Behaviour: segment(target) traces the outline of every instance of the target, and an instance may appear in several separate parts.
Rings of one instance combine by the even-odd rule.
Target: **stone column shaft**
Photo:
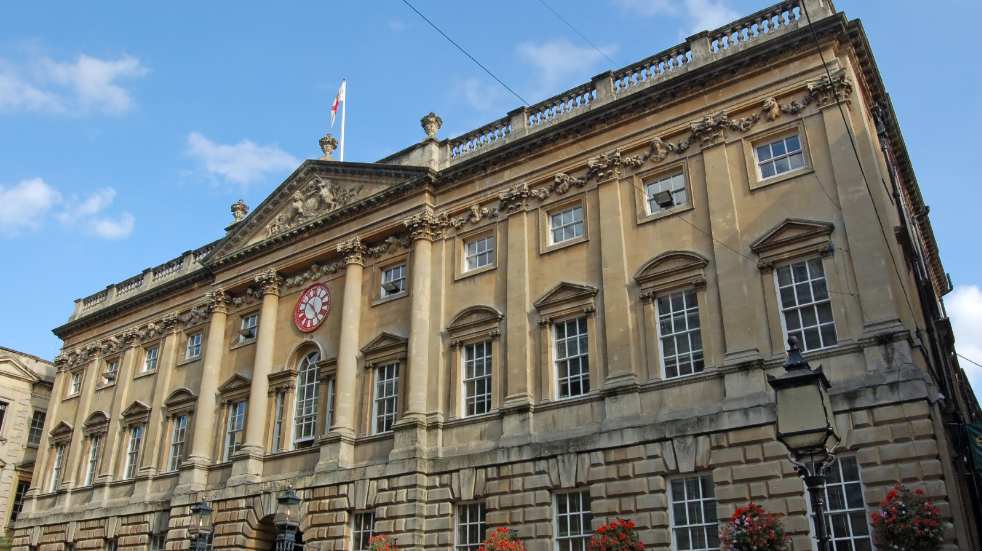
[[[206,465],[212,463],[212,443],[216,429],[215,422],[220,416],[216,410],[217,392],[225,347],[225,334],[227,318],[227,307],[224,302],[224,295],[219,300],[211,304],[211,313],[202,366],[202,370],[197,402],[195,409],[191,446],[188,460],[197,465]]]
[[[256,347],[255,360],[250,387],[245,438],[243,448],[252,454],[262,455],[265,451],[266,412],[268,403],[268,378],[272,368],[278,305],[279,277],[274,275],[263,281],[263,294]]]
[[[420,418],[426,414],[427,378],[429,367],[430,323],[431,314],[431,275],[432,241],[430,235],[415,235],[413,241],[411,282],[411,298],[412,302],[408,348],[408,364],[404,372],[407,379],[407,387],[406,416]]]
[[[166,336],[161,342],[160,359],[155,377],[151,409],[146,431],[146,438],[143,452],[140,459],[140,474],[154,474],[159,470],[158,457],[161,444],[168,439],[168,435],[164,434],[166,427],[166,421],[163,403],[169,389],[171,376],[177,361],[176,356],[178,334],[176,327],[168,331]]]
[[[503,408],[528,406],[532,399],[532,380],[530,352],[531,336],[529,310],[531,303],[529,296],[528,259],[529,233],[528,212],[519,212],[508,217],[507,226],[506,286],[507,284],[505,332],[506,360],[504,364],[506,373],[506,392],[503,402]]]
[[[355,417],[357,366],[359,347],[359,333],[361,313],[363,269],[361,252],[347,256],[345,274],[340,337],[338,349],[335,395],[334,420],[331,430],[352,438],[355,434]]]

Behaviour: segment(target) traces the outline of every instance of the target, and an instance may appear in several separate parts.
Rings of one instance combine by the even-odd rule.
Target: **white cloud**
[[[489,83],[476,77],[470,77],[465,79],[459,80],[455,83],[453,88],[454,94],[464,100],[469,106],[478,111],[486,112],[501,108],[503,99],[505,99],[504,94],[497,83]]]
[[[92,219],[88,222],[87,226],[90,232],[101,238],[118,240],[129,236],[134,228],[135,222],[134,216],[127,211],[115,218],[101,217]]]
[[[593,71],[605,56],[611,56],[616,50],[616,46],[609,45],[600,47],[600,51],[588,46],[579,46],[563,38],[538,43],[526,42],[518,44],[516,51],[520,60],[535,67],[537,81],[535,88],[535,95],[550,95],[557,92],[564,85],[573,84],[568,80],[584,81],[594,75]]]
[[[23,231],[35,230],[41,226],[52,207],[61,201],[61,194],[55,189],[39,178],[25,179],[10,187],[0,186],[0,233],[7,235],[16,235]]]
[[[684,0],[680,1],[664,0],[614,0],[615,4],[625,11],[644,17],[663,16],[684,17],[686,21],[685,27],[681,30],[686,34],[692,34],[705,30],[712,30],[739,17],[739,13],[728,4],[728,0]]]
[[[733,21],[739,18],[739,13],[734,9],[726,4],[726,0],[685,0],[686,9],[691,22],[689,32],[693,34],[705,30],[711,30]]]
[[[298,159],[275,145],[260,145],[248,140],[243,140],[235,144],[222,144],[214,142],[198,132],[191,132],[188,137],[188,154],[202,163],[207,172],[219,176],[228,181],[240,184],[249,184],[257,181],[271,173],[279,171],[292,171],[299,163]]]
[[[982,363],[982,289],[975,285],[966,285],[957,287],[945,301],[946,309],[951,319],[956,339],[956,349],[958,353],[976,362]],[[967,373],[977,395],[982,395],[982,368],[962,359],[959,362],[963,370]]]
[[[0,58],[0,111],[27,111],[76,115],[97,112],[119,115],[133,108],[134,101],[130,93],[119,81],[145,76],[149,70],[136,58],[127,54],[115,59],[102,59],[81,53],[76,60],[67,62],[54,60],[46,57],[31,57],[21,67]]]
[[[11,236],[40,229],[50,217],[66,227],[79,229],[84,233],[107,239],[120,239],[129,236],[135,226],[135,217],[126,211],[117,216],[105,216],[104,211],[110,207],[117,193],[113,188],[102,188],[83,198],[74,195],[66,199],[63,194],[40,178],[31,178],[8,188],[0,185],[0,235]]]

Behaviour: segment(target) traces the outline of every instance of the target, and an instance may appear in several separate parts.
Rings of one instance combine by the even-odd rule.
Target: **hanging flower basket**
[[[752,502],[744,507],[737,508],[722,530],[721,538],[722,542],[721,548],[726,551],[787,551],[790,538],[785,533],[778,517],[768,512],[761,506]]]
[[[881,504],[881,510],[871,514],[876,546],[879,550],[932,551],[939,549],[943,541],[943,529],[939,509],[930,501],[925,498],[921,489],[912,490],[898,483],[887,494]]]
[[[374,536],[369,539],[369,551],[395,551],[395,547],[391,544],[385,536],[379,535],[378,536]]]
[[[632,520],[617,519],[599,527],[589,541],[588,545],[589,551],[644,551],[645,547],[638,537],[635,524]]]
[[[505,527],[499,527],[494,530],[482,544],[479,548],[479,551],[527,551],[523,542],[517,538],[517,533]]]

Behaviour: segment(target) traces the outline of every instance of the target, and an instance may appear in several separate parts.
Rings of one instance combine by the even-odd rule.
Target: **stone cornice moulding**
[[[641,291],[641,300],[650,301],[654,299],[658,293],[671,289],[683,287],[700,287],[706,284],[704,272],[706,267],[709,263],[708,259],[697,253],[690,251],[673,250],[662,253],[645,263],[638,271],[634,277]]]
[[[108,414],[101,410],[97,410],[87,417],[83,424],[83,431],[86,436],[92,436],[98,434],[102,434],[107,432],[110,419]]]
[[[833,252],[831,235],[835,227],[833,223],[821,221],[792,218],[787,218],[766,232],[760,237],[750,244],[750,250],[759,257],[758,267],[762,269],[771,269],[776,264],[798,257],[817,254],[824,256]]]

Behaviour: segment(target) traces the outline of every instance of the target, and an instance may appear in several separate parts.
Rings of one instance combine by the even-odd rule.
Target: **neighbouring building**
[[[39,446],[48,444],[44,434],[46,412],[55,375],[55,368],[50,362],[35,356],[0,346],[0,550],[10,549],[13,523],[22,510],[26,494],[30,486],[37,453]]]
[[[616,517],[634,518],[649,549],[705,550],[717,547],[717,521],[751,499],[782,515],[796,550],[809,549],[812,528],[802,484],[775,435],[775,400],[765,376],[782,371],[788,336],[800,338],[808,361],[827,372],[842,443],[827,490],[836,549],[871,549],[868,514],[897,480],[921,488],[942,507],[949,547],[978,550],[978,495],[965,466],[967,445],[959,424],[979,420],[980,409],[958,364],[941,298],[950,288],[903,138],[862,26],[837,12],[828,0],[785,1],[713,30],[452,139],[437,137],[442,121],[432,113],[423,118],[424,140],[375,163],[332,161],[333,137],[321,139],[324,158],[306,161],[251,212],[239,201],[222,238],[77,301],[69,321],[54,331],[64,342],[31,489],[15,530],[15,550],[188,548],[189,505],[203,499],[214,507],[214,549],[272,549],[274,500],[289,485],[301,495],[301,535],[307,549],[365,550],[370,534],[388,534],[402,549],[476,549],[488,528],[513,527],[532,551],[583,550],[593,527]]]

